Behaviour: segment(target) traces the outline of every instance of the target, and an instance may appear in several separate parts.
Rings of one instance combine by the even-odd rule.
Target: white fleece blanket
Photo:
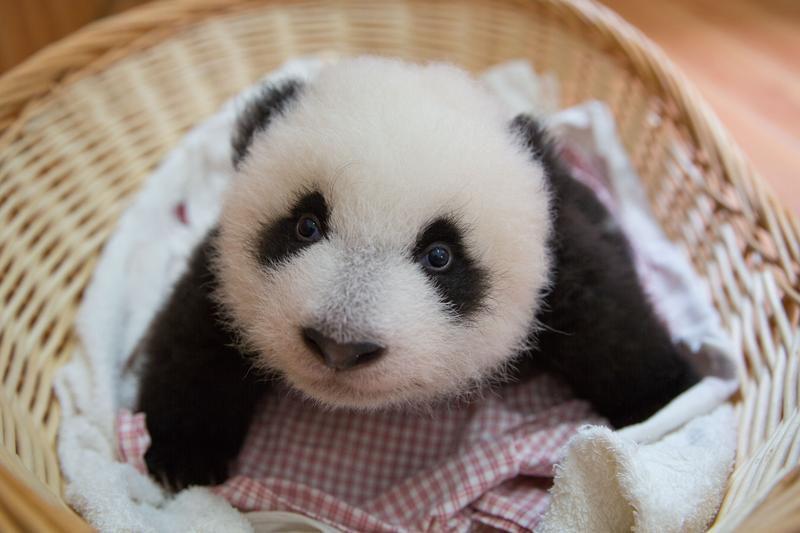
[[[126,372],[127,360],[195,244],[216,219],[220,197],[231,174],[228,139],[235,112],[242,107],[240,96],[190,133],[155,172],[120,221],[118,230],[106,246],[81,308],[77,325],[82,344],[56,378],[56,392],[63,408],[58,448],[64,476],[67,501],[101,531],[225,531],[332,530],[327,526],[291,513],[273,512],[240,513],[206,488],[193,488],[172,497],[130,465],[118,462],[114,420],[117,409],[131,404],[135,391],[135,372]],[[550,127],[582,149],[574,157],[599,157],[606,166],[608,201],[637,251],[640,272],[656,274],[644,285],[677,338],[699,353],[692,361],[706,377],[646,422],[615,432],[600,426],[585,426],[565,449],[552,492],[552,505],[538,528],[542,531],[700,531],[714,517],[735,455],[736,423],[732,408],[724,402],[736,388],[734,360],[705,286],[693,273],[683,252],[668,242],[649,215],[639,182],[615,136],[613,120],[602,104],[592,103],[549,116]],[[509,117],[523,111],[548,114],[557,109],[557,89],[552,78],[536,77],[526,63],[516,62],[499,66],[483,75],[488,86],[509,106]],[[290,62],[273,76],[313,76],[323,61],[314,58]],[[173,205],[179,197],[193,215],[193,225],[181,225],[174,216],[166,217],[164,205]],[[164,239],[152,238],[163,233],[171,237]]]

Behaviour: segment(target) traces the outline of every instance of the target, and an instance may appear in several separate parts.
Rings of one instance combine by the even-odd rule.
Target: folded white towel
[[[692,420],[681,429],[651,444],[641,445],[607,428],[596,426],[584,428],[569,444],[569,454],[557,469],[551,505],[537,531],[541,533],[572,532],[610,532],[633,531],[643,533],[702,531],[715,515],[721,501],[736,451],[730,444],[736,440],[735,416],[731,405],[724,404],[709,414]]]

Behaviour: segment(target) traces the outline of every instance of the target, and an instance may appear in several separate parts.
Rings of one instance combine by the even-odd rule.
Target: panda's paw
[[[214,485],[224,482],[228,476],[228,466],[230,461],[227,455],[212,447],[200,447],[189,445],[178,446],[173,443],[154,441],[143,457],[148,470],[154,479],[167,489],[175,492],[194,485]]]

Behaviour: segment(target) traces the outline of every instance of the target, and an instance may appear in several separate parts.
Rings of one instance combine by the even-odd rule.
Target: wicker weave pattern
[[[60,495],[60,474],[54,449],[60,411],[51,391],[53,374],[77,346],[72,328],[82,289],[87,285],[100,251],[118,217],[143,180],[186,130],[212,113],[219,104],[291,56],[329,50],[345,54],[380,53],[415,60],[446,59],[476,71],[511,58],[527,58],[539,71],[556,73],[566,105],[590,98],[607,101],[616,116],[622,138],[643,180],[655,213],[671,237],[685,244],[698,270],[709,279],[717,306],[742,355],[742,391],[737,403],[741,424],[738,462],[717,525],[725,530],[739,524],[800,459],[799,367],[800,337],[800,225],[770,194],[703,102],[652,45],[613,14],[589,2],[573,0],[434,2],[303,1],[234,3],[222,0],[175,1],[147,6],[88,29],[43,52],[0,80],[0,390],[0,459],[33,486],[45,485]],[[796,482],[781,485],[781,494],[797,492]]]

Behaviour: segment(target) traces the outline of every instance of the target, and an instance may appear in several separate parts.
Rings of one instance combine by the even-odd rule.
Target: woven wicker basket
[[[581,0],[389,2],[175,0],[146,6],[89,27],[32,58],[0,79],[0,412],[0,531],[80,530],[88,527],[62,503],[62,482],[55,450],[60,410],[52,391],[53,375],[77,346],[72,321],[103,244],[145,177],[189,128],[213,113],[222,102],[291,56],[325,51],[384,54],[412,59],[447,59],[476,71],[511,58],[524,58],[559,78],[562,101],[568,105],[590,98],[606,101],[614,112],[624,142],[643,181],[654,211],[670,236],[687,247],[698,270],[708,279],[716,304],[742,358],[741,391],[736,400],[741,431],[736,466],[715,526],[722,530],[800,530],[800,416],[798,409],[800,226],[766,188],[703,101],[652,44],[608,10]]]

